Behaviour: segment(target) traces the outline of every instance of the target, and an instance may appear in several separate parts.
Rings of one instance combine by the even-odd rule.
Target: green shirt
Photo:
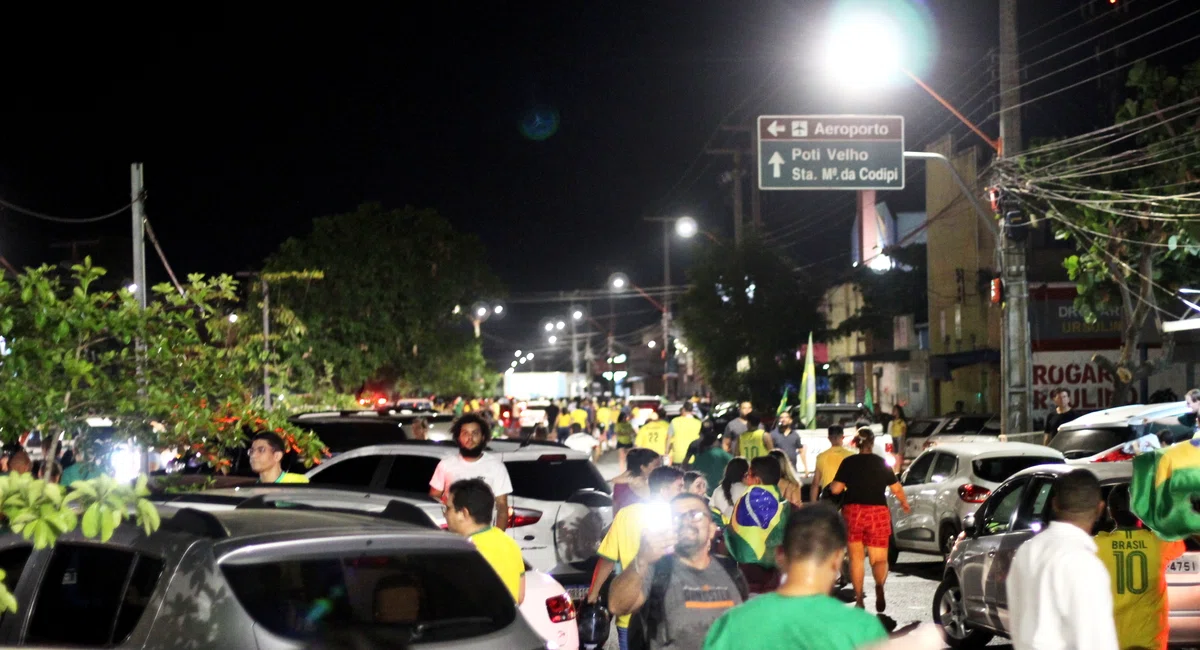
[[[771,593],[759,596],[727,612],[712,625],[703,646],[705,650],[737,650],[752,645],[765,648],[787,648],[793,650],[852,650],[889,638],[878,618],[829,596],[823,595],[792,597]]]
[[[76,481],[94,478],[102,474],[102,470],[94,463],[84,461],[80,461],[73,464],[64,470],[61,477],[60,482],[64,487],[68,487]]]
[[[734,457],[722,449],[718,445],[698,453],[693,460],[691,468],[704,474],[709,486],[708,495],[711,497],[716,488],[719,487],[724,475],[726,465]]]

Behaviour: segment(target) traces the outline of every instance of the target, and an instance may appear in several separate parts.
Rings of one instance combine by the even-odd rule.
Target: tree
[[[272,287],[272,301],[290,307],[308,327],[308,346],[304,359],[292,359],[293,363],[320,369],[327,362],[332,364],[335,385],[343,392],[353,392],[366,381],[438,389],[469,389],[475,377],[482,377],[485,365],[477,343],[461,326],[465,319],[454,313],[456,306],[465,309],[475,301],[499,297],[501,284],[484,262],[486,250],[477,238],[454,231],[451,225],[434,211],[413,209],[385,210],[378,204],[365,204],[352,213],[317,218],[308,236],[288,239],[266,262],[267,272],[299,268],[318,268],[325,274],[322,282]]]
[[[696,351],[709,382],[719,394],[750,398],[760,406],[774,406],[786,381],[798,383],[803,370],[796,353],[807,341],[808,333],[824,329],[824,322],[817,310],[820,293],[814,288],[802,286],[793,279],[792,265],[766,246],[760,237],[752,233],[740,245],[716,244],[707,247],[689,273],[692,288],[680,299],[679,319],[685,331],[689,346]],[[749,371],[737,371],[738,361],[744,357],[749,359]]]
[[[89,259],[72,267],[66,278],[48,266],[27,270],[11,282],[0,278],[0,335],[5,342],[0,358],[0,440],[14,443],[24,432],[38,430],[56,442],[60,433],[75,435],[88,431],[87,419],[96,415],[112,421],[119,443],[131,440],[144,447],[198,453],[218,468],[230,462],[222,454],[245,443],[245,429],[275,429],[308,464],[319,462],[326,448],[315,435],[287,424],[284,413],[265,413],[251,386],[265,364],[278,361],[262,351],[261,338],[241,341],[227,315],[237,283],[226,275],[210,279],[193,274],[181,294],[168,284],[153,287],[157,298],[143,310],[130,292],[96,290],[97,281],[106,274]],[[116,527],[131,514],[148,535],[158,527],[158,513],[149,501],[145,475],[134,485],[121,485],[108,476],[73,483],[69,489],[21,473],[0,477],[0,506],[5,526],[42,548],[53,545],[58,536],[80,526],[85,536],[107,541]],[[15,611],[17,603],[0,585],[0,609]]]
[[[926,247],[923,243],[900,248],[890,247],[884,251],[895,263],[893,268],[885,272],[876,271],[863,263],[854,268],[850,282],[857,286],[862,297],[862,305],[858,312],[842,322],[831,334],[839,337],[857,333],[876,338],[891,339],[894,317],[914,313],[919,319],[928,313],[928,301]]]
[[[1095,323],[1103,310],[1113,310],[1120,314],[1121,346],[1115,358],[1098,353],[1093,360],[1113,376],[1115,405],[1129,403],[1133,384],[1170,364],[1175,341],[1171,333],[1163,333],[1163,355],[1154,361],[1141,362],[1139,353],[1148,323],[1154,321],[1161,333],[1166,305],[1173,305],[1176,290],[1194,281],[1200,271],[1200,225],[1192,186],[1200,180],[1200,140],[1194,135],[1200,126],[1193,107],[1200,98],[1200,64],[1188,65],[1181,77],[1141,61],[1130,70],[1127,83],[1133,94],[1119,109],[1114,127],[1034,148],[1015,165],[1001,168],[1004,190],[1022,202],[1025,209],[1049,218],[1057,238],[1074,240],[1079,251],[1065,260],[1064,265],[1078,292],[1075,305],[1088,323]]]

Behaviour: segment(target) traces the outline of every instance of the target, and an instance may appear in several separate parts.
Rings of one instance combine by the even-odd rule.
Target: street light
[[[504,306],[502,305],[498,305],[494,306],[493,311],[496,315],[500,315],[503,314],[504,310]]]
[[[548,322],[544,324],[544,330],[547,332],[552,332],[554,329],[554,323],[552,322]]]
[[[519,357],[522,355],[522,351],[520,350],[516,350],[514,354],[514,357]]]
[[[511,363],[511,367],[514,368],[518,365],[518,361],[514,361]]]
[[[675,224],[675,228],[676,234],[683,238],[690,238],[697,234],[699,228],[696,220],[689,216],[685,216],[678,219]]]
[[[622,273],[615,273],[610,276],[608,284],[614,292],[623,292],[630,285],[628,277]]]
[[[138,285],[135,283],[130,283],[126,288],[129,293],[134,294],[138,291]]]
[[[656,347],[656,341],[654,340],[650,340],[647,344],[649,348],[653,349],[654,348]]]
[[[576,321],[580,320],[585,316],[581,310],[576,309],[572,314],[572,319]]]
[[[559,321],[555,323],[555,329],[559,330],[560,331],[564,329],[566,325],[564,321]]]
[[[536,355],[532,352],[531,352],[526,355],[528,359],[533,359],[535,356]]]
[[[548,342],[552,345],[556,344],[558,339],[556,335],[552,335],[548,338]]]

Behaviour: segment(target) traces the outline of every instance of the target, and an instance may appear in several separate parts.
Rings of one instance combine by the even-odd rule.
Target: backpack
[[[628,650],[649,650],[651,640],[658,638],[660,623],[665,620],[665,597],[677,559],[674,555],[664,558],[655,564],[651,584],[650,592],[642,606],[631,615],[628,631]],[[712,560],[723,567],[738,590],[743,602],[748,601],[749,593],[747,584],[735,561],[729,557],[713,555]],[[668,644],[671,639],[664,639]]]

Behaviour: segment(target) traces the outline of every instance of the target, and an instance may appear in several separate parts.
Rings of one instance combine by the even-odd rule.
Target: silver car
[[[1005,582],[1018,548],[1043,528],[1050,519],[1050,501],[1052,485],[1057,476],[1077,468],[1072,464],[1039,465],[1019,472],[994,491],[975,514],[965,517],[963,536],[953,550],[945,567],[942,581],[935,593],[933,607],[933,621],[942,625],[946,639],[952,648],[975,648],[985,645],[995,635],[1007,636],[1010,625]],[[1168,600],[1170,609],[1170,643],[1193,645],[1200,641],[1200,546],[1188,539],[1187,551],[1167,567]],[[1100,480],[1106,498],[1114,486],[1130,484],[1132,463],[1091,463],[1087,468]]]
[[[892,495],[888,495],[893,525],[893,538],[889,553],[893,562],[900,551],[948,555],[960,531],[963,517],[974,512],[1001,483],[1020,470],[1036,465],[1065,462],[1062,453],[1044,446],[1021,443],[980,442],[943,444],[921,454],[902,475],[901,480],[912,511],[906,514]]]
[[[100,544],[75,532],[62,536],[54,548],[36,551],[18,535],[0,536],[0,567],[21,608],[0,618],[0,646],[24,645],[141,648],[187,647],[197,649],[339,647],[502,648],[543,649],[547,645],[519,614],[510,593],[468,540],[448,533],[346,513],[258,506],[220,512],[161,506],[162,527],[149,537],[133,524],[119,527],[109,542]]]

